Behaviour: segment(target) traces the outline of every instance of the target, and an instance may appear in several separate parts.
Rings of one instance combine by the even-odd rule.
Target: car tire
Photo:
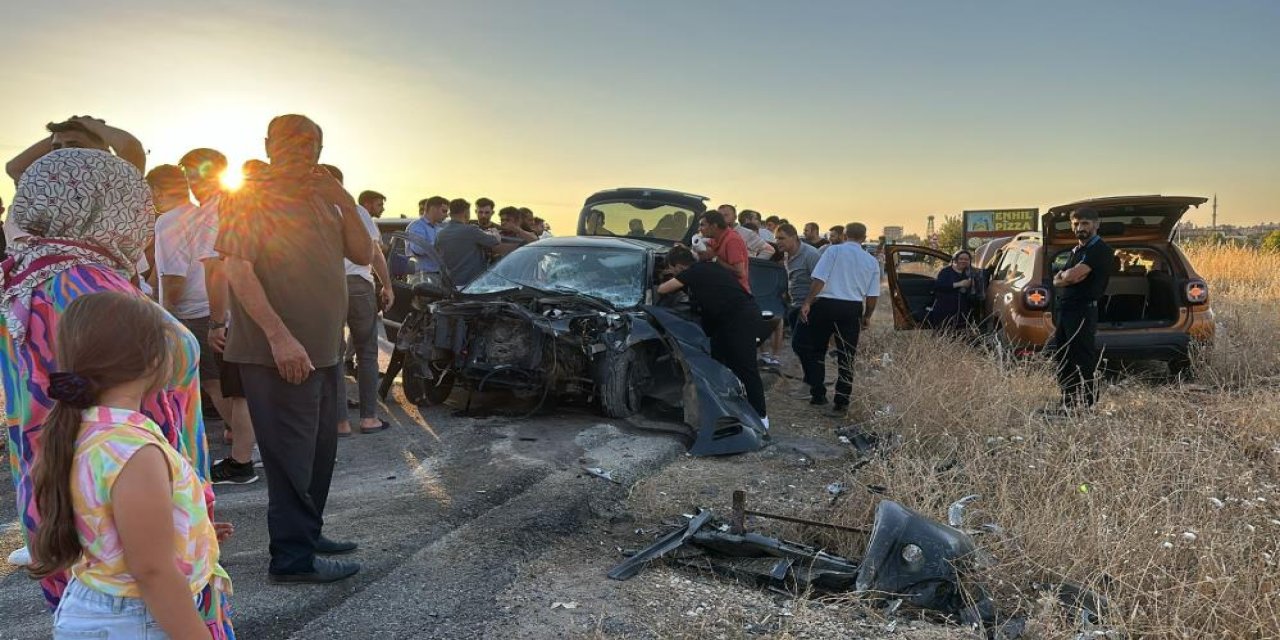
[[[411,355],[407,355],[402,373],[403,387],[406,399],[418,406],[436,406],[444,403],[452,393],[455,380],[454,373],[446,360],[438,360],[432,363],[423,362]],[[431,366],[434,379],[428,377],[424,367]]]
[[[1167,362],[1171,379],[1176,380],[1191,380],[1194,375],[1194,368],[1190,356],[1179,356]]]
[[[632,347],[615,357],[604,356],[600,365],[597,387],[602,412],[609,418],[624,418],[632,416],[639,411],[643,393],[643,384],[644,368],[643,355],[638,347]]]

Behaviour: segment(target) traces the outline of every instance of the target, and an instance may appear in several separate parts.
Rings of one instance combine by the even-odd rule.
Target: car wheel
[[[418,406],[433,406],[443,404],[451,394],[455,381],[455,377],[447,359],[428,363],[407,354],[402,375],[404,392],[407,400]],[[430,378],[426,367],[430,367]]]
[[[642,354],[638,348],[632,347],[612,358],[606,354],[599,368],[597,387],[602,411],[607,416],[613,418],[624,418],[633,415],[639,411],[645,385],[645,365]]]

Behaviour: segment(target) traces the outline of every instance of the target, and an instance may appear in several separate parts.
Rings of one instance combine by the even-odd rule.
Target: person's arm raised
[[[98,119],[82,116],[70,120],[80,124],[92,133],[103,139],[116,156],[127,161],[141,171],[145,173],[146,159],[146,152],[141,142],[134,136],[125,130],[110,126]]]
[[[26,149],[6,163],[5,169],[8,176],[13,180],[15,184],[19,182],[20,178],[27,168],[37,160],[52,151],[52,140],[50,136],[46,136]]]

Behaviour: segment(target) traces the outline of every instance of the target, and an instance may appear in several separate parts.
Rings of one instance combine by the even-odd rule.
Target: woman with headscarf
[[[954,332],[964,327],[982,283],[976,272],[971,268],[972,254],[967,250],[961,250],[953,256],[951,264],[941,269],[936,278],[934,302],[925,319],[925,325],[941,332]]]
[[[9,248],[9,257],[3,264],[3,287],[0,303],[0,369],[4,383],[10,465],[14,478],[19,516],[28,539],[39,524],[31,473],[40,451],[40,428],[53,404],[48,393],[50,374],[58,371],[53,342],[59,319],[69,304],[78,297],[104,291],[128,292],[142,297],[136,265],[153,234],[154,207],[148,186],[137,168],[107,152],[88,149],[64,149],[51,152],[33,163],[23,174],[10,209],[11,221],[27,235]],[[198,342],[178,321],[167,314],[181,343],[174,346],[175,366],[166,389],[145,401],[141,412],[158,424],[169,443],[189,461],[205,484],[206,503],[212,511],[213,500],[198,383]],[[226,598],[208,586],[198,597],[198,606],[214,640],[234,638]],[[40,582],[50,608],[56,608],[69,577],[61,573]],[[220,526],[220,537],[230,534],[230,527]]]

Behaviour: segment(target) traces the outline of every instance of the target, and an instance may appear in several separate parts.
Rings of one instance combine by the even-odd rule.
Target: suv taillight
[[[1188,303],[1198,305],[1207,303],[1209,296],[1209,290],[1206,282],[1199,279],[1194,279],[1187,282],[1184,289],[1184,297]]]
[[[1042,286],[1033,286],[1026,288],[1023,292],[1023,302],[1025,307],[1034,310],[1040,310],[1047,309],[1050,305],[1051,290]]]

